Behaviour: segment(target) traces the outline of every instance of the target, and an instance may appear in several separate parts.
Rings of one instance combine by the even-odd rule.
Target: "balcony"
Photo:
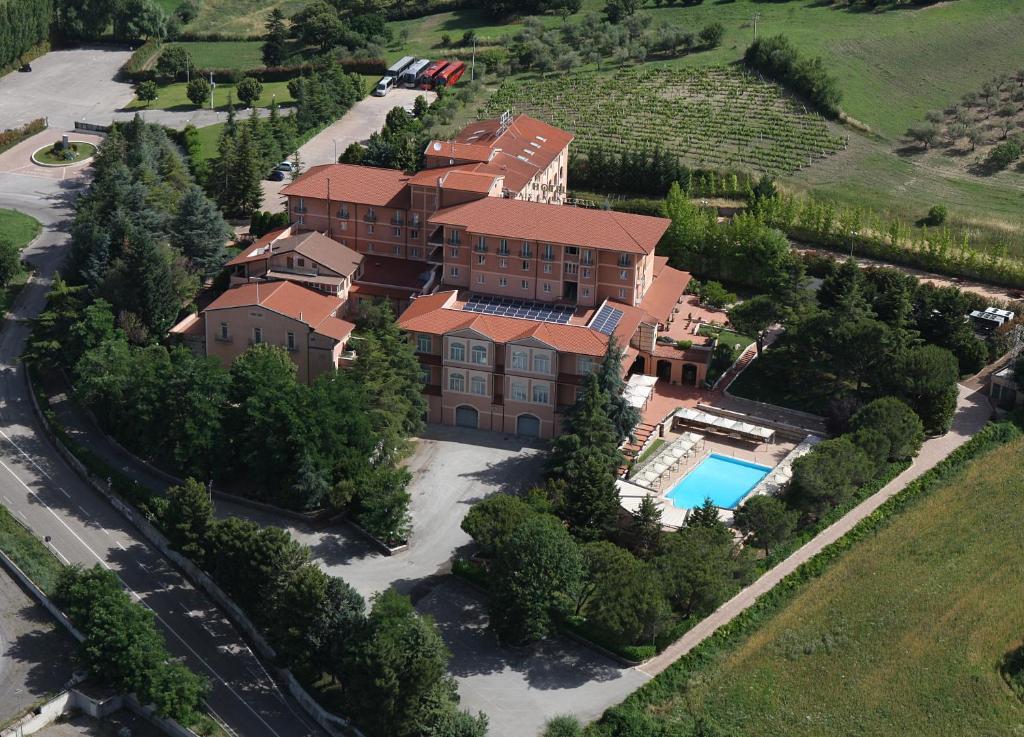
[[[293,212],[304,214],[308,212],[308,208],[305,206],[300,204],[296,204],[293,208]]]
[[[336,215],[337,218],[343,220],[348,220],[350,216],[350,212],[347,209],[343,210],[339,210]]]
[[[390,223],[395,226],[403,226],[404,222],[403,218],[399,215],[395,215],[390,219]]]
[[[447,239],[448,244],[455,246],[461,246],[461,240],[457,235],[453,234],[453,235],[449,236],[448,241]]]
[[[497,251],[497,255],[506,257],[510,255],[510,250],[506,247],[503,248],[499,247]]]
[[[355,362],[358,356],[356,350],[345,350],[340,353],[338,363],[339,368],[344,367],[351,367]]]
[[[443,228],[436,228],[433,232],[428,235],[427,242],[428,246],[440,246],[444,245]]]
[[[532,258],[532,249],[521,249],[519,252],[519,257],[523,259],[528,259]]]
[[[377,222],[377,216],[373,213],[369,212],[364,214],[364,218],[365,222],[372,223]]]
[[[428,243],[428,245],[433,246],[427,257],[427,262],[435,265],[439,265],[443,264],[443,245],[440,244]]]
[[[486,245],[482,245],[478,244],[474,247],[474,252],[479,253],[487,253],[488,249]]]

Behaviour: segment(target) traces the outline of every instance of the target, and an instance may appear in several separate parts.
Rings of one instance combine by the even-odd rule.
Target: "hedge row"
[[[157,40],[149,39],[137,49],[136,49],[121,68],[123,76],[132,78],[144,71],[146,67],[156,54],[158,54],[161,48]]]
[[[0,153],[4,152],[12,147],[47,128],[46,120],[43,118],[38,118],[22,126],[17,128],[0,131]]]
[[[254,77],[263,82],[289,81],[294,78],[308,76],[323,66],[319,64],[304,63],[298,64],[256,68],[248,70],[221,68],[195,68],[191,75],[207,77],[212,74],[216,80],[236,82],[248,76]],[[136,52],[121,69],[121,76],[128,81],[136,83],[156,78],[155,69],[144,69],[145,64],[151,59],[154,52],[151,48],[144,57],[140,55],[141,63],[136,62],[136,57],[152,42],[148,42]],[[339,57],[335,61],[345,72],[370,75],[383,74],[388,66],[383,58],[361,58]]]
[[[773,589],[763,595],[750,607],[722,626],[711,636],[631,695],[621,704],[606,711],[601,720],[588,729],[588,734],[593,736],[622,737],[622,726],[647,719],[644,709],[670,698],[683,689],[706,668],[715,664],[721,656],[755,632],[760,625],[784,606],[809,582],[825,573],[833,563],[858,542],[878,532],[896,515],[922,497],[948,482],[972,461],[1022,436],[1021,430],[1011,422],[991,423],[934,467],[909,484],[906,488],[883,504],[845,535],[781,580]]]

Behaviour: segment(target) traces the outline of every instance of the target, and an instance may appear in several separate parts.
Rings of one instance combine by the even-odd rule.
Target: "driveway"
[[[102,48],[82,48],[50,52],[32,62],[33,71],[28,73],[13,72],[0,79],[0,129],[13,128],[40,117],[48,117],[51,128],[71,129],[76,120],[105,124],[113,120],[115,110],[122,107],[132,100],[134,96],[131,84],[115,81],[117,71],[131,55],[131,51]]]
[[[413,531],[409,550],[391,557],[381,554],[352,528],[346,527],[319,531],[297,524],[286,525],[293,536],[308,547],[326,572],[343,578],[366,597],[391,587],[415,597],[422,596],[436,581],[435,577],[448,572],[450,559],[472,541],[459,525],[473,503],[498,492],[524,490],[541,479],[543,459],[538,447],[513,436],[431,424],[417,442],[415,451],[407,466],[414,477],[410,485]],[[267,525],[282,525],[282,518],[218,501],[217,514],[246,517]]]
[[[0,726],[25,712],[46,694],[59,692],[72,675],[75,640],[51,618],[49,614],[20,588],[4,569],[0,568]]]

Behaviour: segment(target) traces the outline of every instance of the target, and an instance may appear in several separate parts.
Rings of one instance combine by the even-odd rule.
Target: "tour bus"
[[[426,90],[433,89],[436,76],[450,63],[446,60],[438,60],[429,65],[421,74],[418,80],[418,86],[422,89]]]
[[[372,93],[373,96],[385,96],[395,85],[395,77],[385,76],[378,82]]]
[[[434,79],[435,87],[451,87],[459,80],[466,70],[465,64],[459,61],[454,61],[438,73]]]
[[[399,77],[399,83],[409,87],[415,87],[418,79],[423,72],[431,63],[429,59],[418,59],[406,68]]]
[[[384,75],[386,77],[390,77],[397,80],[402,73],[415,61],[415,57],[411,56],[405,56],[390,66],[386,71]]]

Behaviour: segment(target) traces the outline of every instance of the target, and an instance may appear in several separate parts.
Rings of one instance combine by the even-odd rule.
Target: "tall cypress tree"
[[[140,229],[131,234],[125,248],[126,278],[124,301],[125,306],[140,318],[153,335],[162,336],[172,326],[181,306],[176,295],[170,266],[159,250],[156,243],[150,234]]]
[[[219,269],[224,262],[224,247],[231,231],[214,204],[206,196],[200,187],[193,185],[185,195],[172,229],[171,244],[188,258],[193,269],[202,274],[209,274]]]

